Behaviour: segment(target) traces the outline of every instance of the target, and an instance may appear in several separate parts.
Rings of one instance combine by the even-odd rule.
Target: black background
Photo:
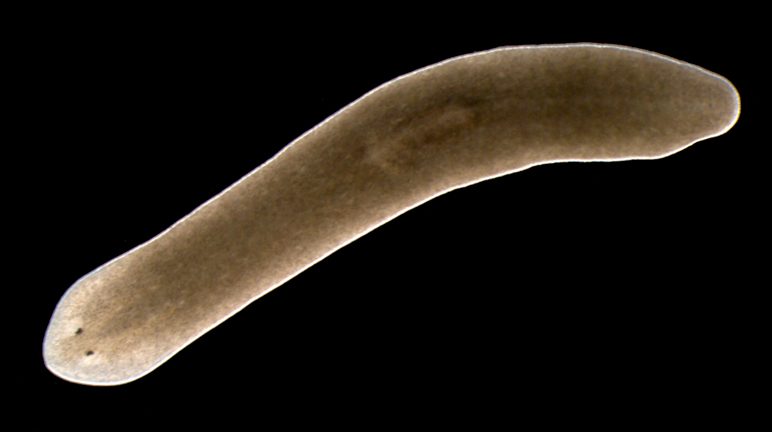
[[[290,4],[290,13],[270,10],[45,10],[30,15],[12,42],[21,48],[16,87],[24,94],[11,120],[24,131],[15,141],[21,156],[7,158],[13,222],[8,237],[14,237],[11,274],[21,273],[20,284],[9,286],[15,367],[4,382],[15,391],[12,406],[53,408],[83,427],[96,426],[93,414],[150,424],[164,416],[175,422],[209,416],[258,426],[270,416],[292,424],[298,420],[383,421],[488,419],[515,426],[527,421],[659,423],[671,415],[678,421],[735,422],[753,413],[760,403],[747,392],[757,384],[761,294],[767,287],[755,274],[764,265],[766,221],[761,212],[768,181],[763,169],[762,106],[757,79],[762,30],[758,13],[748,9],[644,7],[513,8],[448,5],[423,11],[394,4],[377,10],[312,8]],[[658,52],[705,67],[731,79],[743,98],[743,112],[734,130],[662,160],[543,166],[444,195],[413,210],[342,249],[220,325],[143,379],[121,387],[101,388],[70,384],[50,374],[42,364],[41,345],[47,322],[60,296],[77,278],[153,236],[275,154],[289,142],[370,89],[397,76],[450,57],[500,46],[584,41],[623,44]],[[33,425],[47,416],[28,417]]]

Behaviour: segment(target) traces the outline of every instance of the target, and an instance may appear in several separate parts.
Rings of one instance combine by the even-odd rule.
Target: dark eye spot
[[[78,335],[82,333],[83,331],[83,329],[82,328],[78,328],[75,332],[76,335]]]
[[[88,356],[90,356],[94,354],[94,351],[90,350],[86,351],[85,355]]]

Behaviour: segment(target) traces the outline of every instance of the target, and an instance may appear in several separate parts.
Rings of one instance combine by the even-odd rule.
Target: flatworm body
[[[608,161],[661,158],[683,149],[697,141],[724,133],[738,120],[740,96],[727,80],[704,69],[650,52],[625,47],[593,44],[573,44],[503,48],[454,58],[395,79],[371,91],[298,138],[270,160],[148,242],[112,260],[77,281],[59,301],[46,333],[43,352],[46,365],[54,374],[74,382],[96,385],[123,384],[147,374],[194,340],[252,302],[340,248],[423,202],[455,189],[545,163],[572,161]]]

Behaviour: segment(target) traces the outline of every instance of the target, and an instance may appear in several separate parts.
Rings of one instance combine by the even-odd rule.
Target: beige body
[[[615,46],[578,44],[505,48],[452,59],[396,79],[365,95],[286,147],[282,152],[155,238],[86,275],[70,288],[55,310],[44,340],[44,358],[49,370],[65,379],[86,384],[107,385],[124,383],[143,376],[217,324],[329,254],[411,208],[450,190],[540,164],[559,161],[602,161],[664,157],[699,140],[726,132],[735,122],[739,112],[739,97],[729,81],[702,69],[645,51]]]

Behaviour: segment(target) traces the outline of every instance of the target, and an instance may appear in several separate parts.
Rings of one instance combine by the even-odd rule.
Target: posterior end
[[[719,134],[719,135],[724,133],[731,129],[737,122],[739,118],[741,110],[741,99],[737,88],[726,78],[719,76],[719,77],[723,82],[727,89],[729,101],[728,104],[730,107],[726,120],[724,129]]]
[[[665,112],[670,119],[664,119],[665,125],[669,122],[671,129],[676,132],[672,135],[672,144],[654,157],[664,157],[688,147],[697,142],[722,135],[729,131],[738,121],[741,108],[741,102],[739,93],[735,86],[726,78],[713,72],[691,65],[686,64],[684,71],[690,71],[683,78],[675,88],[674,100],[681,96],[681,101],[673,105],[676,109]]]
[[[713,72],[704,71],[711,79],[712,83],[709,87],[713,87],[713,90],[705,93],[706,98],[705,102],[709,105],[710,109],[705,111],[706,117],[710,117],[713,125],[713,131],[705,138],[718,136],[723,134],[730,130],[738,121],[741,109],[741,101],[739,93],[736,87],[726,78]]]

